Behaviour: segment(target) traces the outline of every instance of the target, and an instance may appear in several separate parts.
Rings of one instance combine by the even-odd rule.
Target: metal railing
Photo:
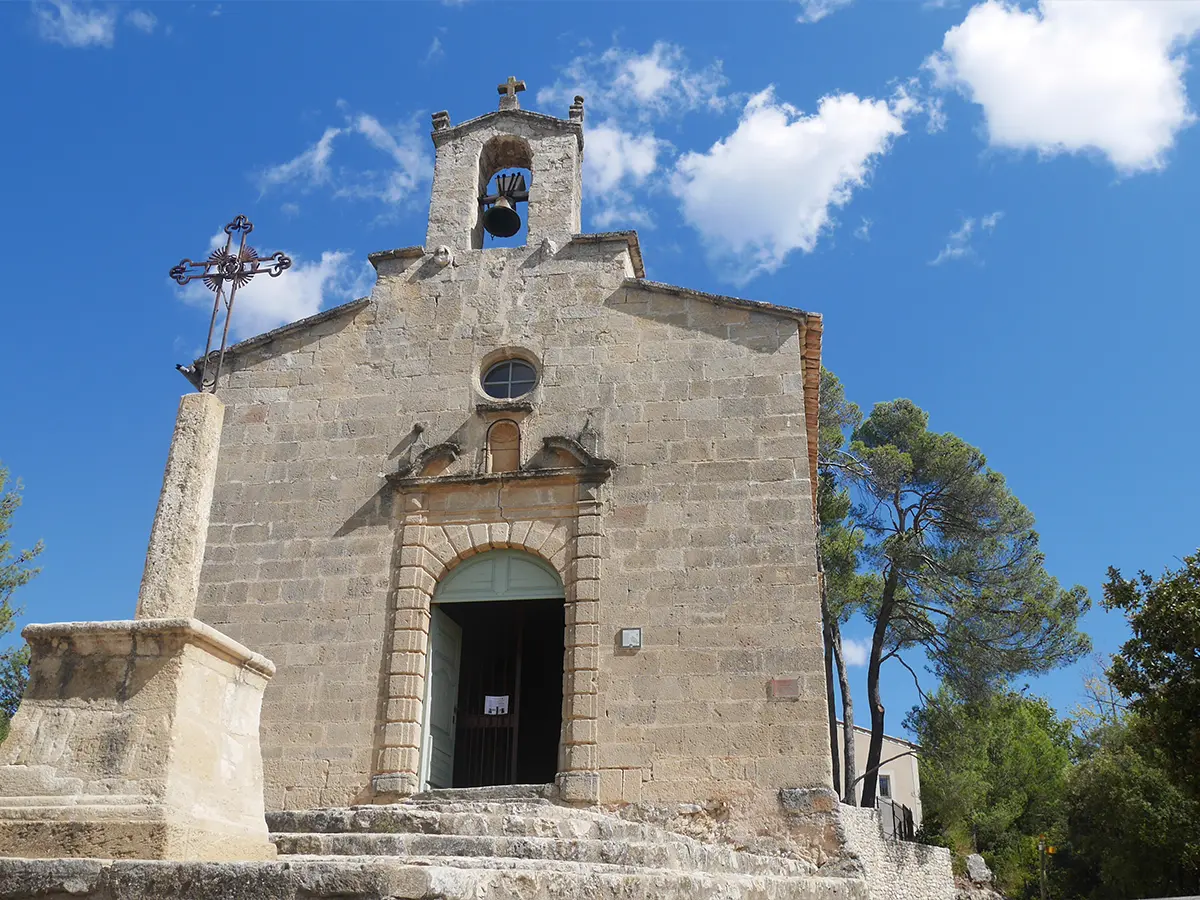
[[[908,807],[880,797],[877,801],[877,808],[880,813],[881,823],[885,836],[898,840],[911,841],[915,840],[916,829],[912,810]]]

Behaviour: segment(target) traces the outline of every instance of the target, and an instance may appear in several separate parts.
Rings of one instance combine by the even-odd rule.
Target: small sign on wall
[[[509,695],[501,695],[497,696],[485,695],[484,714],[494,716],[507,715],[509,711]]]
[[[781,678],[771,680],[768,686],[769,694],[769,698],[773,700],[790,700],[799,699],[800,695],[800,683],[798,678]]]

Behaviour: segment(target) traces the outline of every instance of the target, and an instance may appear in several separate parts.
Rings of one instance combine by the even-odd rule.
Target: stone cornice
[[[581,151],[584,145],[583,123],[522,109],[514,110],[496,110],[453,126],[435,129],[430,133],[435,147],[447,142],[494,121],[513,120],[522,121],[533,126],[563,133],[575,133]]]
[[[66,641],[86,652],[88,648],[111,647],[116,644],[131,644],[134,651],[139,641],[148,644],[157,640],[171,639],[198,646],[213,654],[268,678],[274,677],[276,668],[272,661],[244,646],[206,623],[194,618],[150,618],[130,620],[33,624],[27,625],[21,632],[23,638],[32,645]]]
[[[423,257],[426,252],[424,247],[420,245],[373,252],[368,254],[368,259],[374,268],[378,269],[378,262],[396,259],[415,259]]]
[[[812,317],[820,318],[820,314],[808,312],[796,308],[725,295],[721,295],[669,284],[651,281],[644,278],[627,278],[625,284],[627,288],[641,289],[686,298],[702,300],[717,305],[741,309],[789,318],[803,322]]]
[[[421,488],[472,484],[481,485],[510,483],[533,480],[564,478],[589,483],[602,482],[608,478],[612,470],[606,467],[552,467],[493,473],[468,473],[446,476],[407,476],[396,473],[385,476],[389,485],[398,489]]]

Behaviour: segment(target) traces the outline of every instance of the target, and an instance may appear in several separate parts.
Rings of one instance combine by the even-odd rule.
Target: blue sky
[[[771,3],[140,4],[0,3],[0,81],[5,140],[0,142],[6,410],[0,429],[0,457],[27,485],[14,539],[46,541],[42,575],[20,594],[30,622],[131,617],[176,405],[187,384],[172,369],[202,348],[208,312],[166,275],[180,257],[206,254],[212,236],[238,212],[251,216],[259,251],[287,250],[297,263],[283,279],[261,279],[240,295],[235,336],[244,337],[369,292],[368,251],[422,243],[431,171],[430,113],[446,108],[456,123],[496,108],[496,84],[512,73],[529,83],[523,106],[563,117],[576,91],[587,97],[585,230],[639,229],[649,278],[818,311],[825,315],[825,359],[861,405],[907,396],[931,412],[932,425],[978,444],[1037,517],[1051,572],[1098,595],[1107,565],[1158,572],[1200,544],[1195,526],[1199,301],[1200,128],[1195,127],[1197,2],[1029,4],[807,1]],[[905,672],[892,664],[884,690],[892,731],[916,697]],[[1125,635],[1122,621],[1097,609],[1085,621],[1099,651],[1111,652]],[[1064,710],[1078,699],[1079,666],[1034,683]]]

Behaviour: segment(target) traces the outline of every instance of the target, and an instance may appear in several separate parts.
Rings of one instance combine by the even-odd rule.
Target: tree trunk
[[[898,582],[898,576],[895,569],[891,569],[886,577],[874,631],[868,669],[868,701],[870,706],[871,732],[868,752],[863,780],[862,807],[872,808],[876,806],[878,776],[884,733],[884,709],[879,690],[879,681],[883,651],[894,605],[895,592]]]
[[[842,649],[842,638],[838,621],[831,617],[830,628],[832,635],[832,646],[838,673],[843,713],[844,787],[841,791],[843,802],[851,806],[856,805],[855,787],[856,773],[855,738],[853,705],[848,673]]]
[[[836,699],[833,678],[834,643],[832,619],[827,604],[824,578],[819,574],[821,590],[821,606],[823,622],[825,676],[827,691],[827,714],[830,742],[833,786],[835,793],[841,793],[841,781],[836,719]]]

